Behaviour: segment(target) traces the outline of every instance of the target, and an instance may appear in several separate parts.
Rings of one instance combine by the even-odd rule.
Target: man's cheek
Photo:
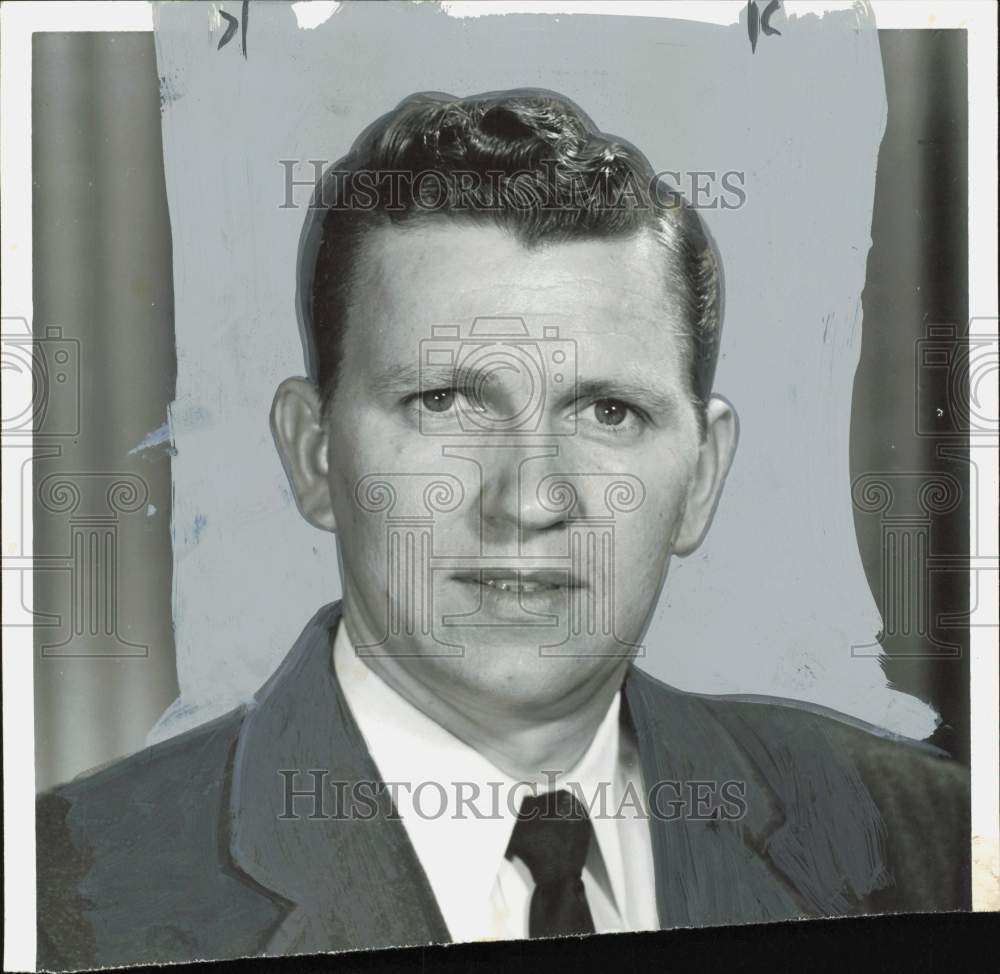
[[[622,524],[616,534],[616,564],[632,575],[639,567],[646,573],[658,571],[666,562],[681,514],[681,503],[676,494],[672,492],[666,495],[647,495],[647,502],[642,508],[631,515],[627,523]]]

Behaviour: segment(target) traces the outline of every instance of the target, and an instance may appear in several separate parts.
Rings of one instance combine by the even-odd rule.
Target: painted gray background
[[[293,304],[295,246],[303,213],[279,208],[285,191],[278,159],[337,159],[364,126],[416,89],[461,93],[525,86],[553,88],[576,100],[602,128],[640,145],[657,169],[746,170],[748,202],[742,210],[706,212],[726,266],[727,314],[717,388],[736,404],[741,417],[741,447],[711,534],[698,554],[676,563],[647,641],[645,668],[676,686],[713,692],[763,693],[816,702],[910,735],[924,738],[935,726],[928,706],[888,687],[877,659],[852,656],[851,647],[873,643],[881,624],[857,553],[849,490],[848,451],[851,393],[861,340],[861,310],[877,153],[886,115],[882,72],[875,26],[859,11],[781,20],[782,38],[763,38],[754,56],[743,25],[721,27],[651,18],[528,15],[455,19],[431,5],[346,4],[316,30],[300,30],[288,5],[251,4],[246,59],[235,42],[216,50],[224,26],[211,6],[169,4],[156,7],[157,54],[163,100],[164,155],[173,240],[178,376],[170,420],[174,446],[174,620],[181,696],[151,735],[154,739],[183,729],[249,696],[273,669],[315,607],[339,595],[334,542],[301,522],[288,493],[266,424],[272,390],[284,375],[303,372]]]

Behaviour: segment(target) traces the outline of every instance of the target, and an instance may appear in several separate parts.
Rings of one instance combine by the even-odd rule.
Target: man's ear
[[[694,474],[689,488],[685,511],[672,551],[679,555],[687,555],[699,546],[710,524],[720,497],[723,485],[736,449],[738,438],[738,420],[733,407],[721,397],[712,396],[706,407],[706,428]]]
[[[313,383],[301,378],[290,378],[283,381],[276,391],[270,417],[271,430],[300,513],[314,526],[329,531],[335,531],[335,522],[327,476],[328,472],[328,435],[323,425],[321,397],[318,389]]]

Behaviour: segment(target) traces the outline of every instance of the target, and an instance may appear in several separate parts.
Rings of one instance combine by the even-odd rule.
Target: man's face
[[[685,331],[678,306],[664,287],[663,251],[651,237],[560,243],[530,251],[502,229],[442,222],[379,230],[368,238],[347,325],[339,383],[323,426],[321,469],[331,511],[315,521],[336,526],[342,570],[344,618],[355,648],[451,703],[534,713],[566,706],[623,667],[638,649],[674,550],[694,547],[709,516],[722,477],[700,437],[687,371]]]

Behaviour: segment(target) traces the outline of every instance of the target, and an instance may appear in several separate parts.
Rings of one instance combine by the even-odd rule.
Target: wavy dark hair
[[[575,103],[552,92],[522,89],[459,98],[438,92],[412,95],[364,130],[345,157],[325,170],[313,193],[299,248],[298,308],[309,371],[328,407],[336,388],[354,277],[365,235],[375,227],[435,219],[472,220],[501,226],[529,248],[567,240],[627,237],[648,229],[663,246],[665,285],[681,300],[688,324],[690,392],[702,422],[711,391],[718,351],[723,299],[721,261],[700,216],[671,185],[655,174],[645,155],[626,141],[600,132]]]

